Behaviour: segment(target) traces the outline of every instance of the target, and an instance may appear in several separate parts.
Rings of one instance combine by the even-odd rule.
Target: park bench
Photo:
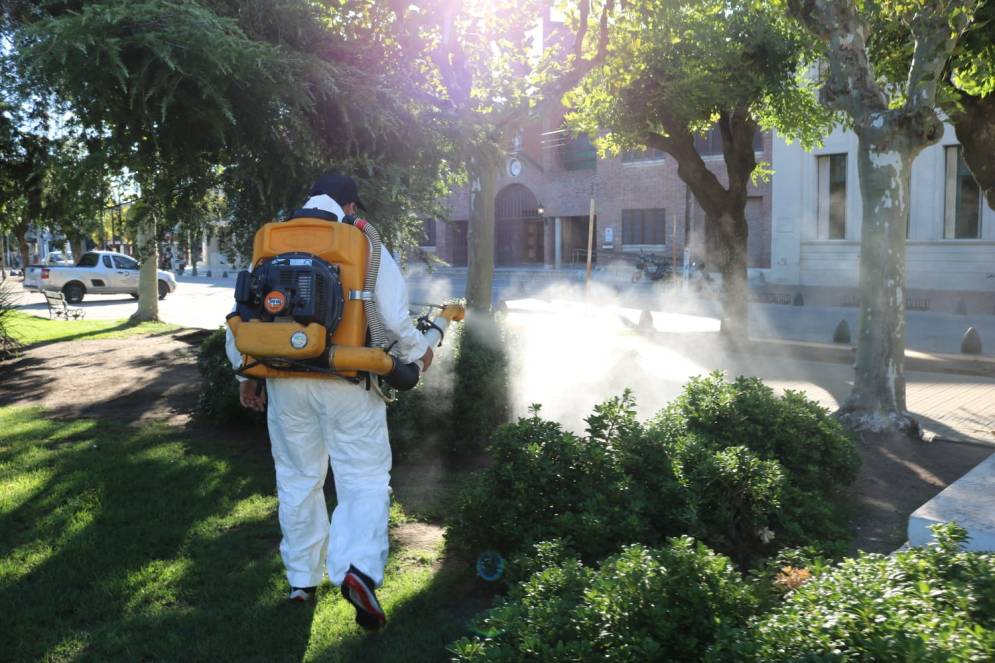
[[[62,292],[45,290],[43,291],[46,301],[50,318],[62,318],[66,320],[73,319],[79,319],[85,316],[84,309],[77,307],[70,307],[66,301]]]

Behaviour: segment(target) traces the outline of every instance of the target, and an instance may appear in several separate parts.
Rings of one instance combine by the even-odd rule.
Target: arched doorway
[[[544,260],[544,233],[543,220],[538,210],[539,204],[534,194],[525,185],[515,183],[507,186],[498,193],[495,199],[495,265],[506,265],[536,263],[542,264]]]

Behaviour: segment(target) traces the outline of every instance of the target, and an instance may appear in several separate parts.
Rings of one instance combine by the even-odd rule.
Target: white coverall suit
[[[269,378],[267,382],[268,407],[267,418],[275,467],[282,538],[280,550],[291,587],[311,587],[320,584],[326,562],[330,581],[339,586],[351,564],[380,587],[388,554],[389,479],[392,459],[386,420],[386,405],[374,391],[343,379]],[[374,296],[386,329],[391,352],[405,363],[420,360],[428,348],[425,338],[411,323],[406,286],[397,264],[387,250],[383,247]],[[338,503],[329,522],[322,486],[331,460]],[[342,208],[328,196],[315,196],[303,208],[319,208],[343,218]],[[229,329],[226,350],[234,367],[239,368],[242,362]]]

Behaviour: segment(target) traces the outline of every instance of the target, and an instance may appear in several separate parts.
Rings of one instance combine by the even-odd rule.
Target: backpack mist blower
[[[342,378],[358,382],[364,378],[386,400],[391,400],[379,389],[378,378],[397,390],[411,390],[421,377],[418,363],[402,363],[387,351],[386,334],[374,297],[382,243],[376,229],[364,220],[346,216],[339,224],[334,214],[309,209],[300,211],[289,222],[265,224],[255,235],[252,272],[240,271],[235,287],[236,310],[226,318],[239,352],[244,355],[240,374],[252,378],[283,377],[315,377]],[[439,305],[436,317],[422,316],[417,325],[432,346],[440,344],[449,323],[461,321],[466,313],[460,304]]]

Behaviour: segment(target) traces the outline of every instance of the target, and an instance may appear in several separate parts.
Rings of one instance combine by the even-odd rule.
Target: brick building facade
[[[598,158],[586,137],[572,137],[562,128],[562,114],[557,112],[522,128],[508,146],[506,163],[498,179],[495,200],[495,264],[499,266],[566,266],[585,263],[591,197],[595,203],[594,261],[601,263],[634,258],[641,250],[679,261],[687,245],[698,259],[704,258],[704,213],[677,174],[677,164],[672,157],[658,153],[630,153],[607,159]],[[466,265],[467,226],[470,216],[470,186],[452,192],[447,201],[448,219],[428,222],[434,225],[426,234],[439,257],[452,265]],[[769,182],[750,187],[747,214],[749,225],[749,266],[760,268],[771,267],[771,187]],[[725,183],[725,167],[717,134],[701,138],[698,146],[709,168]],[[772,140],[768,133],[757,138],[757,161],[771,162]]]

